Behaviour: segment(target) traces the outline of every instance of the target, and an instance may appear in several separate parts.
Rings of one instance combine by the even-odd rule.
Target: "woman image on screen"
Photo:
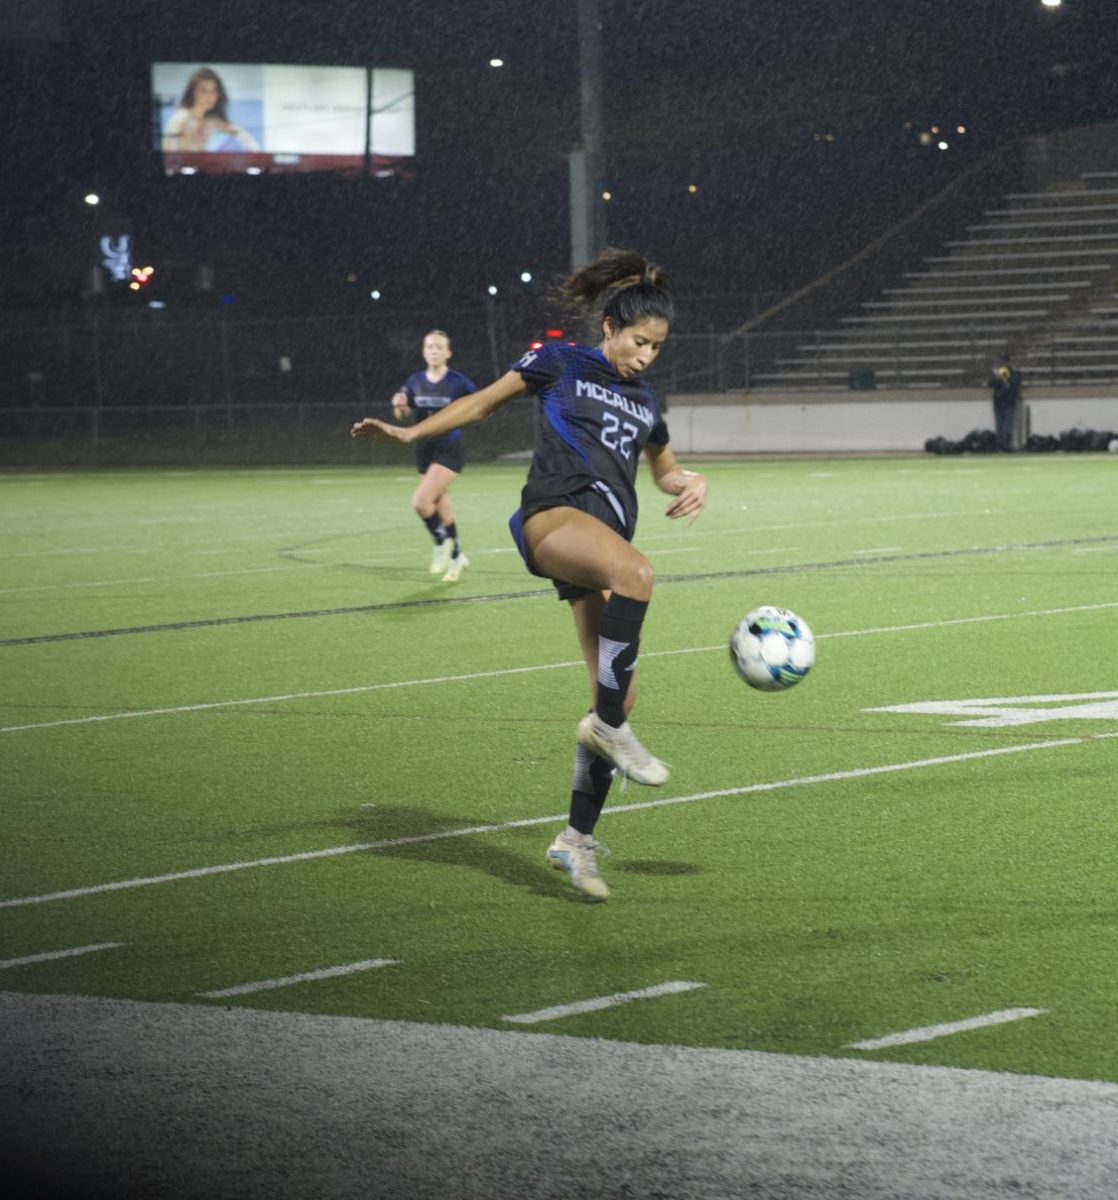
[[[261,148],[251,135],[228,119],[229,98],[224,85],[217,73],[208,67],[200,67],[191,74],[177,107],[169,121],[163,135],[162,146],[164,151],[197,153],[206,152],[211,135],[219,133],[239,143],[239,150],[257,151]]]

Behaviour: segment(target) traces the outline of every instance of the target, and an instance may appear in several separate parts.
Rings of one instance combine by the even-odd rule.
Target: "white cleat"
[[[462,570],[469,566],[469,561],[465,554],[459,550],[458,554],[450,558],[446,571],[442,578],[442,582],[456,582],[460,578]]]
[[[429,570],[429,574],[443,574],[447,569],[454,547],[454,539],[447,537],[440,543],[436,544],[433,548]]]
[[[570,842],[561,833],[553,842],[546,852],[546,860],[554,869],[564,871],[574,887],[595,902],[605,901],[609,896],[609,889],[602,877],[597,862],[597,852],[609,853],[595,840],[587,835],[580,844]]]
[[[592,712],[579,721],[576,740],[584,747],[610,762],[622,775],[641,784],[657,786],[667,782],[670,773],[665,763],[651,755],[635,736],[627,721],[617,728],[608,725]]]

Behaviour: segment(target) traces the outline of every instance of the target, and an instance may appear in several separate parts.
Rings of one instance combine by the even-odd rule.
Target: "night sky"
[[[185,278],[191,263],[213,263],[220,289],[235,291],[245,312],[332,311],[369,302],[369,286],[409,306],[474,297],[491,281],[512,289],[521,269],[550,278],[569,264],[566,153],[578,139],[578,44],[575,0],[544,6],[536,0],[232,0],[210,7],[173,0],[0,0],[0,62],[9,118],[2,135],[5,185],[0,205],[4,308],[57,308],[83,304],[77,270],[95,222],[111,211],[129,222],[142,256]],[[841,261],[979,155],[1010,136],[1118,117],[1113,0],[1068,0],[1055,12],[1032,0],[602,0],[608,238],[640,249],[669,267],[698,322],[800,285]],[[413,179],[347,180],[334,177],[167,178],[151,145],[150,63],[167,60],[401,66],[416,71],[417,155]],[[966,128],[945,153],[919,142],[918,133],[935,125]],[[97,214],[81,201],[90,189],[105,197]]]

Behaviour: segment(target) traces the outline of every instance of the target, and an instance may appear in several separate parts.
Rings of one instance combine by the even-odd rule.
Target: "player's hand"
[[[366,418],[353,424],[351,428],[351,437],[357,438],[364,437],[410,442],[412,429],[390,425],[378,418]]]
[[[697,473],[685,472],[685,480],[683,489],[672,501],[666,509],[666,516],[671,519],[687,518],[688,527],[698,518],[705,506],[707,491],[707,482],[704,476]]]

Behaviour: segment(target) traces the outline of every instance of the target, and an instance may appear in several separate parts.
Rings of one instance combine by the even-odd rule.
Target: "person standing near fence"
[[[417,444],[415,451],[416,463],[421,479],[412,497],[413,508],[428,530],[434,542],[429,571],[442,576],[443,582],[456,582],[470,562],[462,551],[456,522],[449,495],[451,486],[463,469],[464,457],[461,430],[457,428]],[[400,423],[423,422],[458,398],[474,393],[478,389],[466,375],[447,367],[452,351],[449,335],[436,328],[425,335],[422,347],[425,369],[411,374],[392,398],[393,414]]]
[[[995,436],[998,451],[1009,452],[1015,449],[1015,437],[1018,413],[1021,396],[1021,372],[1012,364],[1010,354],[1004,353],[990,375],[989,384],[991,389],[995,424]]]
[[[627,721],[634,702],[638,646],[653,587],[653,567],[632,544],[638,509],[635,481],[640,457],[647,459],[655,486],[671,497],[665,516],[695,520],[704,508],[708,484],[702,475],[682,468],[672,451],[659,397],[639,376],[658,359],[675,309],[665,272],[632,251],[608,249],[565,281],[566,298],[598,313],[599,345],[548,344],[525,354],[493,384],[444,408],[419,427],[401,428],[370,417],[353,424],[352,437],[384,436],[405,442],[446,432],[482,420],[527,390],[539,401],[537,445],[518,509],[508,524],[529,572],[552,581],[560,599],[569,602],[591,686],[591,710],[578,722],[568,825],[547,848],[546,861],[591,900],[604,900],[610,895],[596,860],[600,846],[593,836],[615,771],[641,784],[660,785],[668,781],[668,767],[641,744]]]

